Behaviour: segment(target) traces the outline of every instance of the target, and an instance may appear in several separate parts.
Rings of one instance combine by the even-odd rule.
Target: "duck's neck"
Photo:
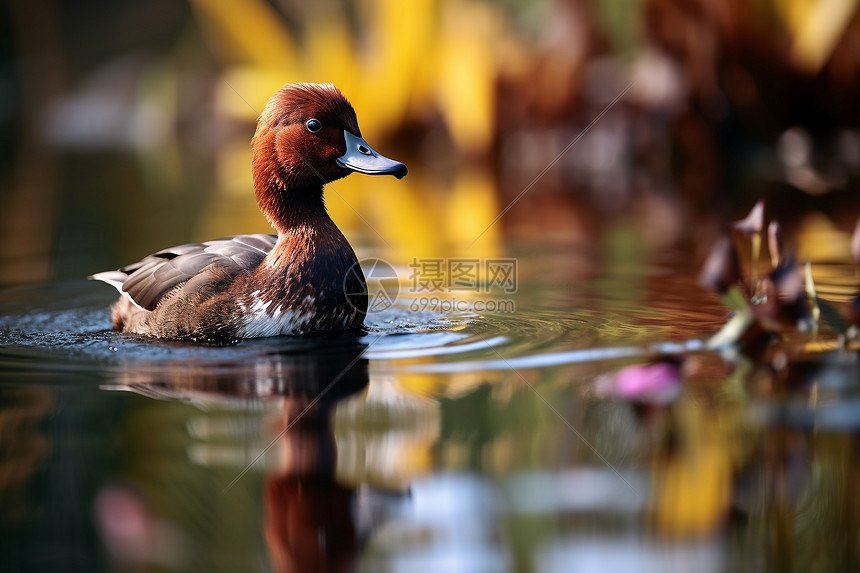
[[[287,235],[299,228],[333,225],[325,207],[323,193],[323,187],[319,182],[315,185],[308,185],[303,188],[291,188],[286,189],[274,182],[262,193],[257,193],[258,203],[261,209],[280,236]]]
[[[267,194],[267,199],[259,201],[262,209],[279,234],[276,245],[266,258],[265,265],[272,267],[282,266],[292,267],[313,261],[316,257],[327,254],[334,246],[337,251],[345,245],[349,250],[348,242],[327,213],[324,203],[322,185],[317,185],[303,189],[291,189],[290,191]]]

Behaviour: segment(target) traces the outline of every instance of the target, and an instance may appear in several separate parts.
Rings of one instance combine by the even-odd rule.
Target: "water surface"
[[[231,345],[200,345],[149,340],[111,332],[108,307],[115,295],[104,285],[81,280],[4,289],[0,296],[0,551],[4,571],[200,570],[237,571],[401,570],[405,571],[736,570],[850,570],[858,567],[857,445],[859,409],[857,351],[836,351],[836,336],[800,337],[784,342],[790,366],[776,376],[747,364],[729,364],[703,344],[727,320],[728,310],[696,285],[696,267],[681,253],[639,265],[608,261],[579,272],[581,254],[562,250],[522,258],[514,313],[415,309],[415,294],[404,288],[392,307],[368,316],[366,333],[249,340]],[[615,384],[621,371],[652,363],[669,352],[663,393],[619,392]],[[847,267],[833,283],[854,281]]]

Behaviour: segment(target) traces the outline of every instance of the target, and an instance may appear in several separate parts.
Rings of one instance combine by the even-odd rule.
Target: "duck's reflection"
[[[336,483],[333,475],[334,443],[333,438],[315,454],[308,450],[297,465],[287,467],[282,473],[267,478],[265,488],[265,504],[266,512],[265,529],[266,541],[275,570],[281,572],[304,571],[343,571],[351,569],[358,552],[359,546],[357,527],[353,519],[353,509],[356,501],[355,488]]]
[[[124,372],[114,389],[128,390],[159,399],[190,401],[202,405],[242,402],[280,401],[284,415],[278,429],[263,433],[276,436],[274,446],[257,449],[261,452],[250,457],[264,459],[267,473],[264,488],[264,536],[275,571],[340,571],[352,568],[360,546],[359,529],[354,518],[361,513],[355,485],[338,483],[335,477],[337,450],[333,427],[333,411],[339,401],[364,389],[369,381],[367,360],[362,357],[363,346],[356,342],[336,345],[310,345],[299,352],[269,353],[249,361],[227,364],[177,364],[175,368],[151,370],[137,368]],[[210,456],[211,465],[223,456]]]
[[[316,388],[333,384],[325,395],[307,393],[308,386],[299,388],[284,401],[282,465],[265,480],[265,536],[274,568],[280,572],[303,571],[343,571],[351,569],[359,548],[356,524],[353,519],[353,509],[356,501],[355,488],[337,483],[335,479],[337,447],[332,426],[333,408],[339,398],[360,390],[368,383],[367,360],[358,358],[349,360],[345,355],[333,362],[327,357],[309,370],[323,374],[309,386]]]
[[[356,338],[331,339],[331,344],[315,339],[302,343],[293,342],[285,351],[262,347],[258,353],[237,353],[222,361],[209,359],[199,360],[192,357],[184,361],[176,361],[154,365],[132,364],[123,370],[116,384],[109,389],[128,390],[157,399],[191,401],[202,405],[253,399],[283,398],[288,402],[285,407],[313,404],[312,409],[330,407],[334,403],[363,389],[368,384],[368,363],[362,356],[364,346]]]

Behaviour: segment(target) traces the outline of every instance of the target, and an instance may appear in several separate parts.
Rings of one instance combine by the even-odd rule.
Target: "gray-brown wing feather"
[[[257,267],[276,244],[277,235],[254,234],[256,235],[240,235],[206,242],[182,245],[163,250],[148,256],[138,262],[125,266],[118,271],[94,275],[93,278],[104,280],[109,276],[111,284],[121,283],[121,291],[128,294],[138,306],[148,310],[154,310],[163,297],[182,284],[212,266],[223,268],[232,274]]]

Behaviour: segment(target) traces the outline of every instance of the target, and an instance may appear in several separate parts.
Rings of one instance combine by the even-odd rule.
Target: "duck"
[[[367,310],[367,285],[354,250],[328,214],[324,200],[324,185],[355,172],[372,175],[391,175],[401,180],[407,173],[406,165],[378,154],[362,137],[355,111],[345,96],[332,84],[288,83],[273,94],[259,117],[252,141],[252,176],[257,203],[276,233],[238,235],[165,249],[119,269],[94,274],[88,278],[106,283],[119,290],[120,297],[111,307],[111,319],[114,331],[153,338],[202,342],[233,342],[244,339],[327,331],[361,330]]]

